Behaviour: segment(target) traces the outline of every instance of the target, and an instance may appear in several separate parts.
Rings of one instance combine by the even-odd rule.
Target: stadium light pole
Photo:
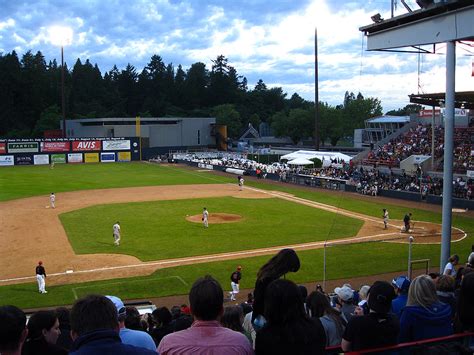
[[[55,45],[60,46],[61,50],[61,101],[62,111],[63,133],[63,138],[66,138],[66,129],[65,106],[65,94],[64,75],[65,77],[64,68],[64,46],[72,43],[73,32],[71,28],[63,26],[51,26],[48,31],[51,43]]]

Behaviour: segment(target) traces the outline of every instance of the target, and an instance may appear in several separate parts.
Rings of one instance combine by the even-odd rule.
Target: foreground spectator
[[[474,331],[474,272],[470,272],[464,276],[461,284],[457,306],[456,316],[455,317],[456,331],[459,332],[470,331]]]
[[[326,346],[337,346],[341,344],[342,337],[346,323],[342,318],[340,313],[331,306],[328,297],[324,294],[318,291],[314,291],[308,296],[307,305],[310,313],[313,318],[319,319],[325,331],[326,339]]]
[[[172,315],[167,307],[159,307],[153,311],[152,315],[157,326],[151,330],[150,335],[152,336],[156,346],[158,346],[164,336],[174,332],[174,327],[172,321]]]
[[[406,305],[408,298],[408,291],[411,283],[407,276],[400,276],[392,280],[392,285],[397,293],[397,297],[392,301],[392,312],[400,319],[401,314],[402,310]]]
[[[443,275],[447,275],[449,276],[456,277],[457,270],[456,269],[457,264],[458,266],[459,260],[459,256],[455,254],[456,255],[452,255],[448,260],[448,262],[446,265],[443,272]]]
[[[395,315],[389,313],[392,306],[392,300],[396,297],[394,289],[388,282],[382,281],[376,281],[369,290],[368,299],[369,314],[360,316],[354,316],[348,323],[344,333],[341,346],[344,351],[351,351],[374,348],[392,345],[396,344],[400,328],[399,322]]]
[[[122,344],[119,334],[119,327],[117,310],[113,302],[104,296],[98,295],[89,295],[76,301],[73,306],[71,312],[71,335],[74,340],[70,355],[120,355],[124,354],[139,355],[156,354],[156,351],[140,348],[127,344]]]
[[[214,279],[210,275],[197,280],[193,285],[189,294],[190,310],[195,320],[190,328],[185,330],[173,333],[166,336],[162,339],[158,348],[158,352],[162,355],[177,354],[224,354],[228,355],[253,354],[252,348],[247,338],[242,334],[229,329],[222,326],[218,320],[222,315],[224,310],[223,305],[224,297],[221,285]]]
[[[23,347],[22,354],[25,355],[41,355],[45,354],[58,355],[64,355],[69,354],[67,350],[57,345],[56,344],[60,334],[59,321],[55,311],[38,311],[31,316],[28,322],[28,337]]]
[[[264,307],[265,291],[268,285],[273,281],[281,277],[289,272],[295,272],[299,270],[300,266],[300,261],[296,253],[293,249],[282,249],[279,253],[274,256],[264,265],[260,269],[257,274],[257,279],[255,285],[253,306],[252,319],[252,323],[255,329],[257,330],[261,328],[265,325],[265,319],[263,315],[264,311]]]
[[[343,287],[336,287],[334,291],[337,296],[335,300],[335,306],[341,313],[342,318],[347,322],[351,319],[354,313],[356,307],[353,302],[354,292],[350,286],[346,285],[341,286]]]
[[[60,334],[56,344],[68,350],[72,347],[72,339],[70,333],[70,312],[68,308],[64,307],[60,307],[56,309],[56,312],[59,320]]]
[[[456,305],[455,288],[456,282],[454,278],[450,276],[445,275],[441,275],[436,281],[435,285],[436,289],[436,293],[440,302],[447,304],[451,307],[451,314],[454,319],[456,309]]]
[[[4,355],[20,355],[21,353],[23,344],[26,339],[28,332],[26,325],[26,317],[23,311],[16,307],[7,305],[9,306],[0,306],[0,353]]]
[[[399,340],[401,342],[407,342],[451,335],[453,331],[451,320],[451,309],[449,305],[440,302],[436,294],[435,284],[428,275],[421,275],[414,279],[410,286],[408,294],[407,306],[403,309],[400,321],[401,330]]]
[[[310,319],[307,315],[297,285],[291,281],[283,279],[277,279],[268,285],[265,294],[265,302],[264,315],[267,322],[263,328],[257,331],[255,346],[255,352],[257,355],[264,354],[291,354],[295,355],[318,354],[323,354],[325,349],[326,341],[325,333],[320,321],[314,318]]]

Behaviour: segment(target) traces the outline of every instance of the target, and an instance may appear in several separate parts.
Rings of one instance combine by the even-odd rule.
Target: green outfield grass
[[[362,225],[362,221],[322,210],[275,198],[265,199],[245,199],[229,197],[217,198],[197,199],[102,205],[96,206],[62,214],[60,218],[75,252],[79,254],[98,253],[120,253],[132,255],[144,261],[244,250],[280,245],[294,244],[355,236]],[[202,224],[187,221],[184,217],[200,214],[204,205],[211,213],[209,228],[203,228]],[[212,212],[235,214],[241,216],[241,220],[235,223],[212,224]],[[121,222],[122,239],[120,248],[113,246],[112,227],[116,220]]]
[[[271,256],[263,256],[237,260],[223,261],[162,269],[148,276],[47,287],[49,293],[45,295],[38,294],[36,283],[19,284],[0,287],[0,299],[2,304],[13,304],[26,308],[71,304],[75,298],[90,292],[118,295],[124,299],[158,297],[187,293],[195,278],[210,273],[219,280],[225,289],[230,289],[229,275],[238,263],[244,266],[242,288],[253,288],[257,271]],[[170,167],[136,163],[125,164],[59,165],[52,171],[47,167],[17,167],[0,169],[0,184],[9,188],[0,190],[0,200],[4,200],[43,194],[51,192],[98,188],[171,184],[235,182],[234,175],[227,178],[207,173],[191,171],[174,166]],[[120,248],[121,253],[128,247],[128,239],[138,234],[141,228],[148,228],[150,233],[160,230],[150,220],[161,214],[164,206],[176,208],[186,214],[200,214],[204,200],[198,200],[154,202],[98,206],[60,216],[72,241],[73,247],[81,252],[103,252],[110,251],[112,240],[111,226],[118,219],[122,222],[124,243]],[[336,279],[398,271],[402,273],[406,272],[407,245],[378,242],[335,246],[327,249],[327,279]],[[276,190],[293,194],[297,196],[376,217],[381,217],[381,208],[389,208],[391,219],[402,219],[407,211],[413,212],[413,219],[441,223],[441,214],[417,209],[397,206],[396,201],[382,206],[377,198],[367,201],[351,199],[351,194],[343,193],[336,194],[320,189],[300,189],[287,184],[269,184],[262,180],[253,182],[249,178],[245,185],[268,190]],[[312,216],[317,210],[277,199],[263,200],[243,200],[225,198],[221,199],[205,199],[208,209],[230,207],[223,201],[232,200],[234,210],[223,210],[218,212],[237,213],[246,216],[245,203],[281,203],[283,211],[275,216],[268,213],[269,219],[284,214],[287,208],[303,209],[296,212]],[[287,276],[298,283],[321,280],[323,275],[323,249],[298,252],[302,266],[297,273]],[[469,233],[469,237],[460,242],[452,244],[451,251],[460,255],[462,261],[466,258],[474,241],[474,219],[458,214],[453,214],[453,225]],[[350,228],[339,222],[341,217],[329,214],[323,231],[317,226],[314,235],[325,235],[335,236],[351,232]],[[430,258],[434,269],[439,265],[440,245],[413,245],[413,259]],[[87,224],[102,228],[94,237],[81,235],[77,228],[79,220],[73,221],[82,213],[90,214]],[[181,220],[183,234],[189,238],[206,239],[201,225],[185,222]],[[218,247],[235,251],[242,243],[228,244],[220,234],[220,229],[245,224],[241,222],[236,224],[211,226],[211,230],[223,243]],[[274,232],[282,241],[293,236],[288,230],[283,233],[279,224]],[[312,225],[298,215],[297,225],[308,232]],[[158,259],[145,252],[139,255],[144,260]],[[98,212],[102,209],[107,215],[106,222],[102,221]],[[126,250],[133,256],[138,250]],[[132,212],[139,205],[140,213]],[[257,224],[262,217],[257,213]],[[176,226],[175,232],[179,232],[181,227]],[[73,227],[68,231],[69,221]],[[108,245],[96,243],[100,240]],[[186,243],[181,249],[189,248]],[[128,225],[135,225],[131,231]],[[190,231],[196,231],[195,237]]]

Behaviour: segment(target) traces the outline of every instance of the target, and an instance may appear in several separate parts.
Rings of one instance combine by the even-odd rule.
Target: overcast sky
[[[445,46],[439,46],[439,55],[400,54],[365,51],[366,41],[358,28],[372,23],[370,17],[379,11],[385,19],[390,17],[390,0],[186,0],[69,0],[38,0],[34,1],[0,0],[0,52],[7,53],[15,49],[20,56],[30,49],[35,53],[40,50],[48,61],[56,58],[60,63],[60,49],[51,43],[49,29],[53,26],[68,26],[73,30],[72,43],[64,48],[65,60],[71,68],[77,58],[97,63],[103,75],[115,65],[122,70],[129,62],[140,72],[154,54],[160,55],[165,63],[181,64],[186,71],[193,62],[204,62],[210,70],[212,60],[221,54],[227,57],[230,64],[236,68],[239,74],[246,77],[251,89],[260,78],[270,87],[281,86],[289,97],[295,92],[306,99],[314,101],[314,28],[318,27],[319,45],[319,99],[333,105],[342,103],[345,91],[361,92],[366,97],[370,96],[379,98],[385,111],[406,106],[409,102],[407,95],[414,93],[444,92],[445,86]],[[474,47],[457,46],[456,90],[473,90],[474,79],[471,75],[472,54]],[[402,14],[407,11],[399,4],[395,14]],[[406,0],[413,9],[419,9],[414,0]]]

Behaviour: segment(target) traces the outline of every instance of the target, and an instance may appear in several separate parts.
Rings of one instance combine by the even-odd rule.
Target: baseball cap
[[[38,264],[41,265],[44,263],[41,261],[39,261]]]
[[[392,285],[400,290],[404,291],[408,291],[409,287],[411,283],[409,279],[405,276],[400,276],[398,277],[393,279],[392,281]]]
[[[111,301],[112,301],[116,308],[119,316],[126,315],[126,309],[124,304],[122,300],[116,296],[106,295],[107,298]]]
[[[384,281],[376,281],[371,287],[369,291],[368,302],[369,309],[379,313],[387,313],[390,311],[392,304],[392,300],[396,298],[395,292],[392,286],[388,282]]]
[[[241,270],[243,268],[240,266],[241,265],[237,266],[237,270]]]
[[[354,292],[351,288],[345,285],[345,286],[335,288],[334,291],[343,301],[347,302],[351,300],[353,298]]]

